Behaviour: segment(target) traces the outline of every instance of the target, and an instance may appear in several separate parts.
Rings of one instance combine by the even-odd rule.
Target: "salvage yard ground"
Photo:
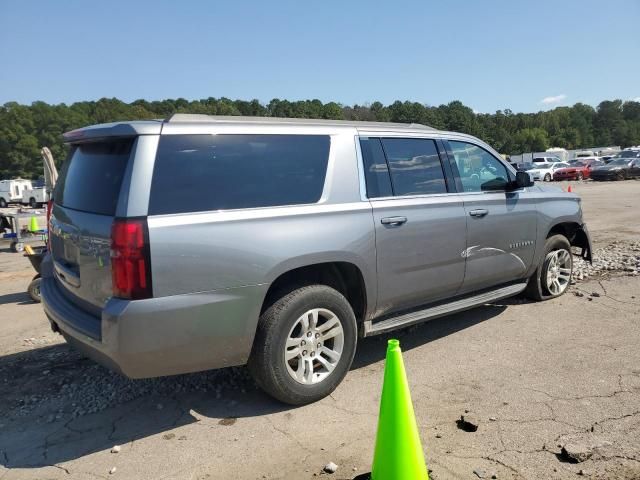
[[[548,303],[531,303],[519,297],[437,320],[393,335],[400,338],[427,462],[434,478],[565,479],[583,475],[589,478],[640,478],[640,187],[640,180],[614,183],[572,183],[574,191],[582,196],[584,212],[599,255],[595,274],[573,286],[567,295]],[[319,475],[348,480],[371,469],[386,342],[390,335],[360,341],[352,371],[331,397],[306,407],[292,408],[273,401],[254,386],[244,368],[141,381],[129,381],[70,350],[49,328],[39,305],[31,303],[25,289],[34,273],[25,257],[4,250],[0,252],[0,479],[233,479],[309,479]],[[478,427],[474,433],[457,422],[466,410]],[[332,461],[339,466],[333,476],[321,473],[323,466]]]

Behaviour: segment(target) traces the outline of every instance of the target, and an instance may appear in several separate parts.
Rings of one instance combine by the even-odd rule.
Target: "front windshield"
[[[639,153],[640,152],[634,151],[622,151],[624,152],[620,152],[616,157],[613,157],[617,159],[620,158],[634,158],[638,157]]]
[[[571,165],[573,167],[582,167],[586,166],[586,164],[582,162],[578,161],[574,161],[576,162],[572,162]]]
[[[555,164],[554,164],[553,168],[556,169],[569,167],[570,165],[566,163],[557,163]]]
[[[629,161],[623,158],[619,158],[612,161],[607,165],[609,165],[616,166],[614,165],[623,166],[628,165]]]

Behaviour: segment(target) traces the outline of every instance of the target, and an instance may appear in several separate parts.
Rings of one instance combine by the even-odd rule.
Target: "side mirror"
[[[511,182],[512,188],[514,190],[527,187],[535,185],[529,174],[525,171],[516,171],[516,178],[514,182]]]

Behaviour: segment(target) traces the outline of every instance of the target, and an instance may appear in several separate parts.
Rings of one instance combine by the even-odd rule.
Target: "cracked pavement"
[[[1,250],[0,263],[0,479],[221,479],[225,478],[312,479],[331,460],[340,467],[330,478],[351,479],[371,468],[387,335],[361,340],[351,373],[331,396],[315,404],[296,409],[277,403],[259,391],[242,368],[177,377],[132,385],[67,348],[60,337],[50,332],[39,306],[31,303],[24,292],[33,274],[26,259]],[[575,285],[567,295],[549,302],[532,303],[516,298],[436,320],[392,335],[400,340],[427,463],[434,479],[475,479],[474,469],[505,479],[568,479],[580,474],[594,479],[640,479],[640,277],[613,274]],[[603,199],[602,184],[583,188],[585,214],[598,247],[613,239],[612,232],[619,223],[624,228],[621,240],[638,240],[640,225],[630,223],[626,209],[617,217],[608,201],[630,202],[640,194],[640,182],[623,182],[609,200]],[[103,395],[105,402],[73,416],[84,405],[64,406],[67,398],[81,399]],[[480,421],[477,432],[462,431],[455,423],[467,409]],[[587,460],[574,464],[561,450],[567,444],[585,448]],[[109,452],[115,444],[121,447],[119,454]],[[608,216],[606,224],[599,215],[604,211]]]

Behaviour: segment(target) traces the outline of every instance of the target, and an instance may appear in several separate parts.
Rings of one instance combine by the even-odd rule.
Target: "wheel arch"
[[[367,317],[368,312],[372,311],[375,306],[371,307],[371,302],[375,300],[375,295],[368,291],[371,287],[367,282],[366,275],[361,267],[350,261],[341,260],[335,261],[301,264],[287,268],[282,268],[273,278],[265,295],[260,312],[261,314],[273,304],[279,298],[297,288],[314,284],[320,284],[328,286],[343,294],[353,309],[358,323],[364,321]]]
[[[582,250],[580,256],[584,259],[590,262],[592,261],[592,249],[590,240],[585,225],[574,221],[563,221],[553,225],[549,230],[545,238],[548,238],[554,235],[560,234],[566,237],[572,247],[577,247]]]

